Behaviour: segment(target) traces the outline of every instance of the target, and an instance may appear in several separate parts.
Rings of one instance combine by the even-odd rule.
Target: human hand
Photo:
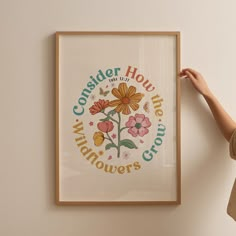
[[[206,96],[210,94],[211,93],[205,80],[202,75],[198,72],[192,69],[188,68],[184,69],[180,72],[180,77],[185,78],[190,80],[193,86],[198,92],[204,96]]]

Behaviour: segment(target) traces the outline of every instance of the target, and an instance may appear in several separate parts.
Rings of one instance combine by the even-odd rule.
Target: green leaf
[[[107,114],[110,118],[110,116],[114,116],[116,113],[116,111],[114,110],[112,110],[107,113]]]
[[[115,144],[111,143],[110,143],[105,146],[105,150],[109,150],[111,148],[117,148],[117,146]]]
[[[130,149],[137,149],[138,148],[133,141],[128,139],[125,139],[120,141],[120,146],[124,146]]]
[[[104,118],[99,120],[103,122],[103,121],[107,121],[111,118],[109,117]]]
[[[112,110],[107,113],[107,117],[99,120],[102,121],[106,121],[110,120],[111,116],[115,116],[113,115],[117,113],[116,112],[115,110]]]

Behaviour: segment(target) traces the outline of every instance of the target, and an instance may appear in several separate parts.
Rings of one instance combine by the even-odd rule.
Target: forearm
[[[208,104],[211,111],[213,115],[220,130],[226,139],[227,140],[229,141],[233,133],[236,128],[236,124],[224,109],[222,105],[221,105],[213,94],[208,87],[208,86],[202,75],[198,72],[192,69],[188,68],[187,69],[183,69],[180,74],[180,76],[189,79],[196,90],[201,94],[202,94]]]
[[[224,109],[217,99],[216,98],[211,92],[212,91],[208,91],[208,93],[204,94],[203,95],[207,103],[220,130],[226,139],[228,141],[229,141],[233,133],[236,128],[236,124],[234,121]]]

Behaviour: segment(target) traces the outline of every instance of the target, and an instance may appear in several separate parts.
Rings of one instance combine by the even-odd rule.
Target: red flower
[[[107,100],[99,99],[99,101],[98,102],[94,102],[94,105],[89,108],[91,114],[94,115],[102,111],[109,106],[109,101]]]
[[[110,121],[102,121],[104,122],[99,122],[97,125],[98,129],[103,132],[106,133],[107,133],[113,130],[114,126],[112,122]]]

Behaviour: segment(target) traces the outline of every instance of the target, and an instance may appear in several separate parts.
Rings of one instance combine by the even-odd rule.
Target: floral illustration
[[[125,160],[129,159],[130,155],[130,153],[126,151],[123,153],[123,159],[127,159]]]
[[[106,133],[111,132],[113,130],[114,126],[112,122],[107,120],[105,121],[99,122],[97,125],[98,129],[103,132]]]
[[[140,136],[142,137],[150,131],[148,129],[151,125],[151,123],[148,117],[144,117],[146,116],[143,114],[135,114],[135,116],[130,116],[128,121],[126,122],[126,126],[128,129],[128,133],[129,133],[134,137]]]
[[[132,86],[128,87],[126,83],[120,83],[117,88],[113,88],[111,92],[116,99],[111,101],[102,99],[100,99],[92,105],[89,109],[91,114],[95,115],[99,113],[104,115],[104,118],[99,120],[97,124],[98,131],[94,133],[93,138],[95,146],[101,146],[104,142],[105,146],[105,151],[113,148],[117,150],[117,157],[119,158],[121,154],[121,147],[132,149],[136,149],[138,148],[134,142],[134,141],[128,138],[122,139],[122,136],[126,136],[130,135],[134,138],[138,137],[138,136],[142,137],[148,133],[151,125],[150,119],[143,114],[136,114],[133,116],[131,115],[125,123],[125,126],[122,127],[122,118],[128,116],[133,111],[137,111],[139,108],[139,103],[145,95],[141,93],[136,93],[136,87]],[[116,107],[112,109],[108,109],[112,107]]]
[[[96,97],[93,93],[90,98],[90,99],[94,101],[96,98]]]
[[[133,85],[128,88],[126,83],[120,83],[118,87],[118,90],[117,88],[113,88],[112,91],[112,93],[117,99],[110,102],[109,101],[109,106],[113,107],[117,107],[115,109],[116,112],[123,112],[121,113],[127,115],[131,113],[130,108],[135,111],[139,108],[139,105],[138,104],[141,100],[144,95],[140,93],[136,93],[136,89]]]
[[[101,132],[95,132],[93,137],[94,141],[94,144],[97,146],[101,146],[104,141],[105,137],[104,139],[104,134]]]
[[[100,112],[109,106],[109,102],[107,99],[106,101],[104,100],[99,99],[99,100],[98,102],[94,102],[94,105],[91,107],[89,109],[92,115],[93,115]]]

